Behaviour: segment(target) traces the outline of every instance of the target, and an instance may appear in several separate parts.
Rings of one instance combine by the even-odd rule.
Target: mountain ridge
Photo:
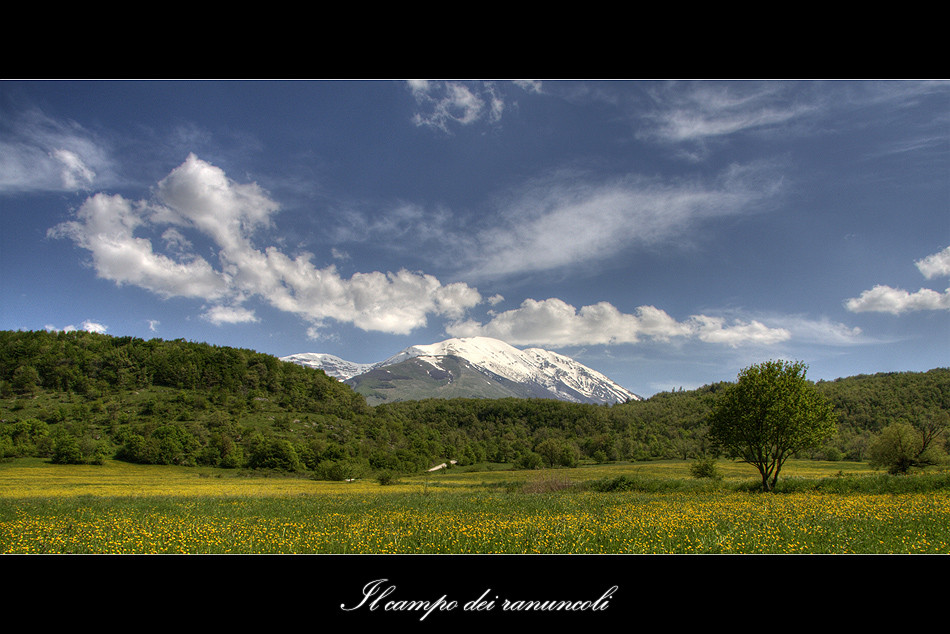
[[[297,353],[280,359],[323,370],[331,376],[349,384],[363,394],[379,402],[405,399],[405,394],[416,394],[423,398],[427,393],[422,384],[429,384],[431,393],[450,392],[464,397],[464,390],[445,390],[450,381],[475,381],[469,374],[474,372],[493,385],[493,389],[477,389],[480,395],[544,397],[573,402],[594,403],[616,403],[643,399],[600,373],[565,355],[539,348],[518,349],[500,340],[486,337],[450,338],[436,343],[410,346],[380,362],[367,364],[350,362],[326,353]],[[463,359],[465,364],[453,363],[451,372],[441,366],[445,358]],[[396,388],[390,377],[397,375],[403,380],[399,391],[385,392]],[[421,361],[436,369],[439,379],[417,364]],[[389,376],[381,371],[388,368]],[[402,365],[412,361],[412,366]],[[442,381],[436,386],[433,381]]]

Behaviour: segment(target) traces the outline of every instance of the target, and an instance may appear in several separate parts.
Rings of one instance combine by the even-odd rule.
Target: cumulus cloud
[[[92,263],[99,277],[113,281],[120,285],[129,284],[144,288],[165,298],[177,296],[215,300],[228,296],[229,282],[226,275],[216,270],[205,260],[196,256],[186,260],[177,260],[154,251],[151,241],[134,235],[135,230],[148,224],[148,210],[145,205],[127,200],[117,195],[97,194],[85,201],[76,214],[76,219],[60,224],[50,230],[49,235],[56,238],[71,238],[77,245],[91,252]]]
[[[644,339],[666,342],[675,339],[692,339],[734,347],[750,344],[768,345],[787,340],[791,335],[787,329],[768,327],[757,321],[734,320],[728,324],[723,318],[700,315],[692,316],[685,321],[678,321],[662,310],[652,306],[640,306],[631,314],[623,313],[610,303],[604,302],[577,308],[557,298],[544,300],[526,299],[520,307],[495,315],[485,324],[470,320],[457,322],[446,328],[451,336],[487,336],[502,339],[514,345],[546,345],[553,346],[638,343]]]
[[[720,343],[734,347],[746,344],[768,345],[787,340],[791,337],[790,332],[783,328],[770,328],[759,322],[754,320],[747,322],[737,321],[728,326],[723,318],[699,315],[690,318],[690,324],[693,335],[706,343]]]
[[[950,287],[943,292],[922,288],[915,292],[883,285],[875,285],[872,289],[863,291],[859,296],[845,301],[846,308],[853,312],[882,312],[898,315],[908,312],[931,310],[950,310]],[[950,246],[915,263],[919,271],[928,279],[950,275]]]
[[[46,325],[45,330],[52,332],[72,332],[80,330],[102,334],[107,332],[108,327],[100,323],[88,320],[84,320],[78,328],[74,325],[69,325],[62,328],[58,328],[52,325]]]
[[[950,247],[948,247],[937,253],[926,257],[916,262],[915,265],[925,278],[930,279],[937,277],[941,277],[950,276]]]
[[[100,193],[87,199],[74,218],[51,229],[50,236],[68,238],[91,253],[92,265],[100,278],[144,288],[160,296],[199,298],[213,304],[201,316],[214,324],[243,323],[258,320],[253,311],[241,305],[255,296],[279,309],[299,315],[317,329],[327,319],[352,324],[362,329],[404,334],[425,325],[429,315],[443,315],[456,319],[482,299],[476,289],[461,283],[445,285],[431,275],[411,271],[358,273],[347,279],[341,276],[335,267],[316,268],[307,252],[292,257],[273,246],[259,250],[253,243],[254,232],[271,225],[279,207],[258,185],[234,183],[222,170],[192,155],[157,185],[155,202],[133,201]],[[194,231],[215,243],[218,261],[214,264],[192,252],[183,231]],[[159,231],[171,254],[157,252],[151,240],[140,234]]]
[[[848,310],[855,312],[883,312],[898,315],[907,312],[927,310],[945,310],[950,309],[950,288],[942,293],[929,289],[924,288],[912,293],[899,288],[894,288],[884,285],[876,285],[872,289],[862,292],[859,297],[848,299],[845,304]]]

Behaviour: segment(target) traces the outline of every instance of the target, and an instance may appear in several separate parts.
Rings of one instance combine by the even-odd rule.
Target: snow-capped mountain
[[[311,353],[295,354],[281,359],[322,369],[327,373],[351,384],[359,384],[361,376],[373,375],[376,379],[374,394],[390,386],[380,386],[379,381],[385,379],[378,370],[396,367],[409,361],[421,362],[437,371],[428,373],[430,377],[438,376],[444,384],[453,381],[453,372],[446,371],[445,358],[460,358],[466,363],[452,365],[456,374],[464,368],[480,372],[485,379],[510,389],[516,384],[522,393],[576,402],[611,403],[641,399],[637,395],[619,385],[604,375],[566,356],[539,348],[519,349],[500,340],[483,337],[452,338],[435,344],[411,346],[383,361],[373,364],[359,364],[347,362],[332,355]],[[414,374],[403,372],[397,373],[405,382],[410,376],[418,376],[418,371]]]
[[[300,353],[280,358],[281,360],[296,363],[303,366],[321,369],[328,375],[343,381],[362,374],[374,368],[378,364],[364,364],[347,361],[331,354],[321,353]]]

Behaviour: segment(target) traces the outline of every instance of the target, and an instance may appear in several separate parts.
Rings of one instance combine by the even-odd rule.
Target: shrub
[[[527,451],[519,456],[518,460],[516,462],[516,466],[520,469],[532,470],[536,469],[540,469],[543,465],[544,460],[540,454],[532,451]]]
[[[376,478],[377,482],[382,486],[387,486],[391,485],[398,484],[397,476],[392,472],[388,470],[384,470],[377,473]]]
[[[339,481],[352,480],[358,478],[363,472],[363,465],[357,461],[346,459],[333,461],[327,460],[321,462],[315,472],[315,478],[333,481]]]
[[[625,475],[621,475],[613,478],[606,477],[589,483],[589,488],[595,491],[602,492],[615,492],[637,490],[647,490],[645,484],[641,479],[631,476]]]
[[[267,438],[254,447],[248,460],[248,467],[255,469],[269,469],[292,472],[301,470],[302,466],[297,453],[291,443],[285,439]]]
[[[721,479],[722,477],[716,465],[716,460],[710,457],[702,457],[695,460],[690,464],[689,468],[691,475],[695,478],[700,479],[704,478]]]
[[[76,438],[68,435],[64,435],[57,439],[55,443],[52,461],[57,464],[82,464],[84,461],[79,443]]]

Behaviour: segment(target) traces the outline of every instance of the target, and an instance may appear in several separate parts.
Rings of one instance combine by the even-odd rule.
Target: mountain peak
[[[307,352],[309,353],[299,353],[280,358],[281,360],[296,363],[303,366],[323,370],[327,375],[344,381],[364,373],[374,368],[378,364],[364,364],[347,361],[331,354]]]
[[[639,396],[617,384],[604,375],[564,355],[539,348],[519,349],[501,340],[487,337],[452,338],[436,343],[410,346],[385,360],[374,364],[357,364],[344,361],[335,356],[317,353],[304,353],[282,358],[286,360],[322,369],[330,375],[351,383],[360,376],[371,371],[401,364],[413,359],[456,357],[464,360],[467,365],[491,380],[501,380],[507,385],[521,385],[527,394],[543,394],[550,398],[577,402],[610,403],[640,400]]]

